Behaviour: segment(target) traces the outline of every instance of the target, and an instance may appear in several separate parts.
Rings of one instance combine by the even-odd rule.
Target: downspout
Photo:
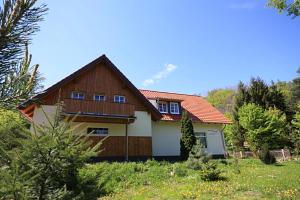
[[[224,133],[223,132],[226,127],[226,123],[221,131],[222,142],[224,151],[224,155],[225,159],[227,155],[227,151],[225,141]]]
[[[128,154],[128,128],[129,118],[127,122],[125,125],[125,138],[126,142],[125,147],[125,161],[126,161],[130,160],[127,158],[129,157]]]

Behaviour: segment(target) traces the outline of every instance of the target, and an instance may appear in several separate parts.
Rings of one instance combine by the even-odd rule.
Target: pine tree
[[[241,125],[239,123],[239,118],[238,114],[239,108],[243,106],[245,103],[245,102],[249,101],[249,95],[247,89],[247,87],[240,81],[238,85],[237,93],[236,94],[234,100],[234,105],[232,115],[233,120],[233,124],[229,126],[232,126],[227,130],[231,131],[230,135],[232,135],[232,140],[233,144],[238,150],[242,150],[244,145],[245,139],[245,131]]]
[[[300,113],[298,112],[297,112],[294,117],[293,121],[292,122],[293,130],[290,136],[291,138],[291,140],[293,144],[294,150],[294,152],[298,158],[300,154]],[[298,106],[300,109],[300,104]]]
[[[293,80],[291,86],[292,98],[291,102],[293,106],[293,108],[297,108],[297,105],[300,100],[300,66],[297,71],[298,75],[298,77],[294,79]]]
[[[184,161],[185,160],[188,158],[189,154],[193,147],[196,143],[196,138],[194,133],[192,121],[189,117],[186,111],[184,113],[183,111],[181,122],[181,133],[182,135],[180,141],[180,149],[181,157]]]
[[[14,148],[5,150],[0,144],[0,196],[4,199],[73,199],[82,193],[81,186],[78,177],[78,170],[93,156],[97,156],[101,142],[92,147],[86,135],[75,132],[75,128],[71,128],[72,119],[61,120],[60,105],[58,105],[57,112],[53,121],[45,114],[49,125],[45,126],[33,125],[34,132],[27,131],[22,132],[24,136],[17,139],[19,145]]]
[[[26,99],[37,89],[39,77],[37,71],[39,65],[30,66],[31,56],[28,52],[27,46],[31,41],[31,36],[39,30],[38,22],[43,21],[43,16],[47,10],[44,4],[37,6],[36,5],[37,0],[4,0],[0,6],[0,105],[9,108],[14,108],[22,99]]]

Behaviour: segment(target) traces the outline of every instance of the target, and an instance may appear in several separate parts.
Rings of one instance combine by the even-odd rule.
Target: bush
[[[259,153],[259,158],[263,163],[268,164],[272,164],[276,163],[276,159],[270,152],[267,144],[265,144]]]
[[[183,177],[187,176],[188,172],[186,168],[187,167],[179,163],[175,163],[177,164],[173,164],[173,168],[171,174],[172,175],[178,176],[179,177]]]
[[[25,119],[21,118],[20,114],[14,111],[4,109],[0,108],[0,134],[1,148],[8,150],[18,146],[18,144],[17,139],[23,137],[22,132],[25,128],[26,124]]]
[[[17,138],[16,139],[18,145],[10,149],[3,150],[2,144],[0,148],[0,184],[1,188],[0,192],[0,196],[4,195],[3,199],[66,199],[83,198],[78,177],[78,170],[83,167],[90,158],[97,155],[98,150],[100,143],[91,148],[90,143],[86,136],[75,133],[68,121],[60,121],[59,108],[53,122],[47,115],[49,126],[43,126],[33,125],[34,132],[23,129],[22,131],[23,137]]]
[[[217,162],[215,162],[211,161],[211,158],[205,153],[204,149],[201,144],[197,143],[193,148],[187,161],[187,166],[192,169],[195,170],[199,170],[200,172],[200,178],[203,180],[208,181],[212,181],[221,179],[221,171],[217,169]]]
[[[202,170],[200,172],[200,178],[205,181],[211,181],[220,180],[221,178],[221,170],[217,169],[217,163],[213,162],[210,162],[206,163],[206,164],[202,166]]]
[[[202,170],[203,165],[209,162],[210,158],[209,157],[205,152],[203,147],[200,144],[196,143],[198,144],[194,145],[190,153],[189,157],[187,161],[187,166],[192,169],[195,170]]]

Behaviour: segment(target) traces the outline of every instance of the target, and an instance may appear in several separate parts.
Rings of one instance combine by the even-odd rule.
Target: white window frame
[[[158,102],[158,109],[160,113],[168,113],[169,108],[168,107],[168,103],[163,101],[159,101],[161,102]],[[160,104],[165,105],[166,110],[161,110]]]
[[[125,103],[126,101],[126,100],[125,96],[119,95],[114,95],[114,102],[117,103]]]
[[[82,92],[72,92],[71,97],[73,99],[80,100],[84,100],[85,98],[85,94]],[[82,97],[79,96],[82,95]]]
[[[173,114],[180,114],[179,105],[179,103],[177,102],[170,102],[170,113]],[[173,109],[172,111],[172,106],[175,106],[176,104],[177,108],[176,107],[173,107],[174,111]],[[177,112],[176,110],[177,109]]]
[[[94,101],[106,101],[106,96],[104,95],[94,94]],[[103,97],[103,99],[99,98],[98,100],[96,97]]]
[[[88,135],[97,136],[108,136],[109,134],[109,129],[108,128],[100,127],[88,127],[87,129],[87,133]],[[107,134],[103,134],[99,133],[100,134],[95,133],[95,131],[92,133],[89,132],[89,129],[101,129],[99,131],[103,130],[101,131],[105,130],[103,129],[107,130]]]
[[[207,137],[207,133],[203,131],[198,131],[200,132],[194,132],[196,138],[199,142],[201,145],[201,139],[205,139],[204,149],[205,148],[209,147],[208,146]]]

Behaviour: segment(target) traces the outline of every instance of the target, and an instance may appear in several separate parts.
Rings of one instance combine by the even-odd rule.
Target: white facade
[[[152,122],[152,136],[153,156],[180,156],[180,142],[181,134],[180,130],[181,126],[180,122],[164,121]],[[222,125],[218,124],[210,124],[194,123],[194,132],[205,132],[206,134],[207,146],[206,150],[208,154],[215,155],[224,155],[225,151],[225,148],[221,131],[222,131]]]
[[[135,111],[136,118],[134,122],[128,125],[128,136],[143,136],[152,137],[152,150],[153,156],[180,156],[180,143],[181,131],[180,133],[181,126],[180,122],[166,121],[151,121],[151,115],[147,112],[139,111]],[[206,148],[207,154],[220,155],[225,153],[225,146],[222,133],[223,124],[213,124],[193,123],[195,133],[196,132],[206,132],[207,150]],[[125,124],[101,123],[74,122],[71,126],[76,127],[77,132],[83,133],[87,133],[87,128],[108,128],[109,132],[108,136],[125,136],[126,128]],[[56,110],[56,106],[43,105],[34,110],[33,121],[34,123],[40,125],[48,125],[48,120],[44,113],[45,112],[50,120],[53,120]]]
[[[35,125],[44,126],[48,126],[49,124],[49,119],[51,123],[52,123],[56,113],[57,107],[58,106],[48,105],[42,105],[38,107],[34,110],[33,118],[32,119]],[[33,131],[33,127],[32,124],[30,130]]]

